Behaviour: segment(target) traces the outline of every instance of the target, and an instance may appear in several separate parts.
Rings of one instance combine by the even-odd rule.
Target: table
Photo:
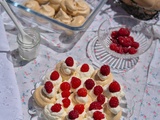
[[[124,89],[129,106],[129,111],[131,111],[132,115],[130,119],[133,120],[160,120],[160,78],[160,60],[159,62],[160,56],[160,43],[158,39],[155,39],[152,45],[148,51],[142,55],[141,55],[139,60],[137,64],[134,68],[129,71],[122,73],[114,73],[114,79],[120,82],[124,87]],[[96,37],[97,33],[95,32],[100,23],[108,16],[123,14],[128,15],[121,8],[114,5],[111,0],[109,0],[107,4],[102,9],[101,14],[97,15],[93,23],[85,33],[82,37],[80,41],[75,45],[73,49],[65,53],[58,53],[54,51],[48,47],[43,45],[40,46],[40,52],[38,57],[34,60],[26,64],[20,63],[20,66],[16,66],[14,68],[20,93],[22,106],[23,110],[23,120],[29,120],[31,116],[28,113],[28,107],[30,110],[32,106],[29,105],[31,96],[31,91],[34,87],[35,83],[40,81],[40,79],[47,69],[53,68],[56,63],[64,59],[68,56],[72,56],[81,63],[86,62],[91,64],[90,60],[86,56],[86,49],[87,43],[95,37]],[[7,32],[8,41],[12,51],[17,48],[16,40],[16,35]],[[158,25],[154,26],[155,31],[157,31]],[[158,31],[157,34],[158,36]]]

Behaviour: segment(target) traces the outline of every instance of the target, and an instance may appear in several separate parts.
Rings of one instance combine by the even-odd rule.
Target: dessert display
[[[83,0],[28,0],[24,5],[27,7],[48,17],[53,18],[65,24],[77,27],[77,26],[81,26],[85,21],[86,17],[90,14],[91,10],[91,9],[87,2]]]
[[[130,54],[134,54],[137,53],[139,47],[139,43],[133,40],[135,39],[130,35],[130,32],[128,28],[120,28],[120,29],[116,31],[112,31],[111,34],[111,39],[109,39],[113,42],[110,44],[110,49],[118,53],[123,54],[128,54],[126,53]]]
[[[95,70],[92,66],[86,63],[77,66],[77,61],[73,59],[74,58],[70,56],[56,64],[54,69],[46,73],[40,86],[35,89],[33,96],[36,106],[42,109],[40,117],[45,120],[49,120],[53,119],[60,120],[74,120],[72,119],[81,120],[120,120],[122,113],[122,109],[120,105],[121,100],[125,95],[122,87],[118,81],[114,80],[112,74],[108,65],[102,65],[99,69]]]

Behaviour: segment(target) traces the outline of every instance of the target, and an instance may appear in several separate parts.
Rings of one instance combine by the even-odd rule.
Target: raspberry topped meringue
[[[44,86],[41,86],[36,89],[33,94],[33,97],[38,106],[42,107],[42,108],[46,105],[50,103],[54,103],[56,100],[56,91],[51,81],[46,81],[48,82],[45,82]]]
[[[120,120],[122,113],[122,109],[119,104],[119,101],[117,97],[113,96],[113,98],[112,96],[104,106],[104,112],[105,110],[107,120]]]
[[[67,116],[66,116],[65,120],[78,120],[79,118],[79,114],[77,110],[71,110]]]
[[[59,87],[60,83],[61,85],[62,79],[62,78],[58,71],[54,70],[55,71],[48,72],[44,79],[44,82],[49,81],[51,81],[53,84],[54,85],[57,87],[55,88]]]
[[[75,75],[80,78],[90,78],[94,72],[94,70],[93,66],[90,65],[86,63],[83,64],[77,67],[77,69]]]
[[[61,62],[57,64],[55,69],[58,71],[59,71],[60,75],[61,74],[63,81],[66,80],[67,80],[72,76],[73,76],[77,67],[77,62],[71,57],[67,57],[65,61],[61,61]]]
[[[57,103],[53,104],[50,104],[46,105],[43,111],[43,117],[42,115],[43,119],[48,120],[63,120],[67,114],[63,108],[61,104]]]
[[[113,81],[113,77],[111,72],[110,71],[110,67],[108,65],[104,65],[102,66],[101,67],[101,68],[95,71],[92,77],[95,81],[96,83],[96,84],[104,86],[104,85],[109,84]]]
[[[85,118],[83,119],[86,120],[108,120],[106,118],[106,114],[102,111],[104,110],[91,110],[93,111],[88,111]]]
[[[97,96],[103,93],[103,89],[100,85],[96,85],[91,91],[90,90],[88,94],[91,96],[92,100],[94,100],[98,97]]]
[[[115,96],[119,98],[120,99],[126,95],[124,93],[122,87],[118,82],[114,80],[113,82],[109,84],[109,87],[108,85],[104,86],[104,95],[108,98],[113,97],[111,96]]]
[[[79,88],[73,99],[74,100],[76,100],[74,102],[83,104],[88,103],[92,102],[91,101],[90,95],[89,97],[87,94],[87,90],[84,88]]]

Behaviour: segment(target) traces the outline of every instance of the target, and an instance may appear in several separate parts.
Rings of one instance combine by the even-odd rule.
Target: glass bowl
[[[152,43],[153,38],[152,27],[152,26],[147,25],[145,22],[129,16],[115,16],[114,18],[108,19],[103,22],[102,23],[99,27],[98,32],[98,39],[101,44],[105,48],[107,52],[114,56],[118,58],[125,59],[135,58],[147,51],[150,47]],[[130,37],[131,35],[134,39],[134,41],[139,43],[139,48],[137,49],[137,53],[133,54],[128,54],[130,53],[125,54],[121,54],[113,51],[109,47],[112,42],[111,39],[111,35],[112,31],[117,31],[121,28],[128,28],[130,32]]]
[[[146,22],[139,20],[130,16],[127,16],[122,15],[118,16],[114,16],[116,17],[106,19],[99,27],[98,32],[98,36],[89,42],[87,46],[87,55],[94,65],[97,67],[101,66],[102,64],[106,64],[110,65],[112,72],[118,73],[119,72],[125,72],[131,69],[137,64],[139,60],[139,56],[147,51],[150,47],[152,43],[153,37],[152,28],[153,30],[152,25],[150,25],[146,24]],[[135,39],[133,40],[139,43],[139,48],[137,49],[137,53],[133,54],[125,53],[127,54],[121,54],[111,50],[110,48],[110,44],[112,43],[111,39],[111,35],[112,31],[117,31],[121,28],[128,28],[130,32],[130,36],[131,36]]]
[[[88,4],[90,6],[91,10],[90,14],[86,17],[85,21],[82,25],[77,27],[68,25],[58,21],[56,19],[48,17],[39,13],[24,6],[24,3],[29,0],[6,0],[7,2],[10,6],[12,10],[18,18],[22,22],[24,26],[37,26],[41,31],[43,33],[47,31],[52,34],[41,34],[42,38],[45,40],[51,39],[45,43],[51,47],[52,49],[58,52],[65,52],[71,49],[75,44],[79,40],[86,30],[90,25],[94,19],[97,14],[98,14],[102,7],[108,0],[85,0]],[[53,34],[54,32],[54,36]],[[54,37],[54,41],[53,39]]]

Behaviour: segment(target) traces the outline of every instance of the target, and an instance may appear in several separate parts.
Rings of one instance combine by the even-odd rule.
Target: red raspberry
[[[70,90],[70,84],[68,82],[64,82],[60,85],[60,88],[62,91],[66,91]]]
[[[118,43],[117,39],[109,39],[113,42],[112,43],[118,44]]]
[[[64,98],[62,101],[64,107],[67,108],[68,108],[70,104],[70,100],[68,98]]]
[[[137,53],[137,51],[134,47],[130,47],[132,48],[129,48],[128,52],[130,53],[128,54],[133,54]]]
[[[91,79],[87,79],[84,84],[85,84],[85,87],[89,90],[90,90],[95,86],[95,82]]]
[[[107,65],[103,65],[102,67],[101,65],[100,72],[101,74],[105,76],[109,75],[110,71],[110,67]]]
[[[130,49],[128,47],[124,47],[122,48],[124,53],[128,53],[128,49]]]
[[[119,36],[118,38],[118,42],[121,46],[122,45],[125,43],[125,37],[121,36]]]
[[[112,31],[111,36],[114,40],[115,39],[118,37],[118,31]]]
[[[130,32],[128,28],[120,28],[118,32],[119,35],[122,36],[129,36],[130,34]]]
[[[117,47],[117,48],[116,52],[122,54],[124,53],[123,50],[122,46],[121,46]]]
[[[135,48],[136,50],[139,46],[139,43],[137,42],[133,42],[131,46]]]
[[[102,107],[100,103],[96,101],[95,101],[91,103],[89,107],[89,110],[98,110],[102,109]]]
[[[77,110],[74,110],[70,111],[68,116],[70,120],[71,119],[73,120],[79,117],[79,114]]]
[[[93,114],[93,116],[94,120],[100,120],[105,118],[104,114],[103,113],[99,111],[95,111]]]
[[[123,47],[127,47],[131,46],[133,42],[132,41],[129,37],[125,37],[124,42],[122,45]]]
[[[134,42],[134,38],[132,36],[128,36],[128,39],[130,39],[130,41]]]
[[[117,49],[117,44],[115,43],[111,43],[110,46],[109,46],[111,50],[116,51]]]
[[[84,112],[84,108],[85,109],[83,104],[78,104],[74,106],[74,110],[78,111],[79,114],[82,114]]]
[[[54,81],[58,79],[60,75],[59,74],[57,71],[53,71],[50,76],[50,79]]]
[[[74,63],[74,61],[72,57],[68,57],[65,61],[66,65],[70,67],[72,67]]]
[[[87,90],[84,88],[80,88],[77,92],[78,96],[82,97],[86,97],[87,95]]]
[[[51,107],[51,111],[54,112],[59,112],[62,108],[61,109],[61,104],[57,103],[55,104]]]
[[[80,79],[76,77],[72,77],[71,80],[71,84],[72,88],[76,89],[77,88],[81,85],[81,80]]]
[[[82,65],[80,70],[82,71],[80,72],[88,72],[89,70],[89,65],[88,64],[84,64]]]
[[[51,81],[47,81],[44,86],[45,89],[47,93],[51,93],[54,86],[53,85]]]
[[[117,81],[113,81],[109,86],[109,91],[113,93],[115,92],[119,92],[121,89],[119,83]]]
[[[97,100],[100,104],[104,104],[105,100],[105,96],[103,94],[99,94],[101,95],[98,95]]]
[[[103,92],[103,88],[99,85],[98,85],[94,87],[94,94],[98,96],[99,95]]]
[[[68,98],[70,96],[70,92],[68,91],[63,91],[61,94],[62,97],[64,98]]]
[[[117,97],[114,96],[110,98],[109,103],[110,107],[114,108],[118,106],[119,105],[119,101]]]

